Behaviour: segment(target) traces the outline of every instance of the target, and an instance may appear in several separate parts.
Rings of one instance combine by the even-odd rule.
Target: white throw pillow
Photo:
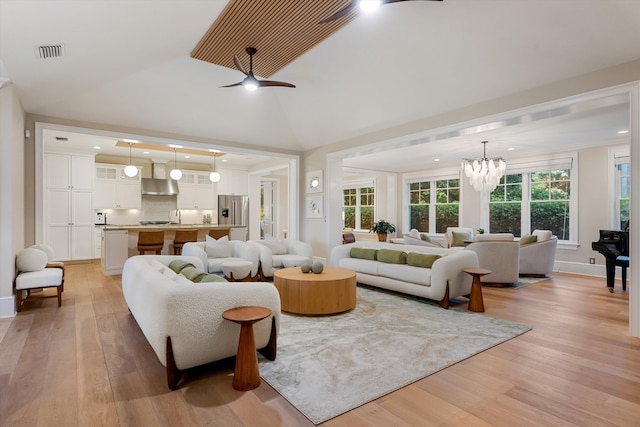
[[[48,262],[48,258],[46,253],[42,250],[34,248],[26,248],[21,250],[16,257],[16,267],[18,271],[23,272],[30,272],[43,270]]]
[[[35,244],[37,245],[32,245],[31,248],[33,248],[41,250],[45,252],[48,258],[48,261],[53,261],[54,257],[53,249],[49,245],[45,244]]]
[[[420,239],[420,234],[418,230],[414,228],[415,229],[411,229],[409,235],[410,236],[416,239]]]
[[[262,243],[271,249],[272,255],[282,255],[287,254],[287,245],[285,240],[283,236],[281,235],[274,239],[272,236],[267,235]]]
[[[205,242],[205,250],[208,258],[227,258],[232,256],[231,246],[229,245],[229,241],[228,236],[224,236],[217,240],[207,235]]]
[[[537,236],[537,242],[540,242],[550,240],[552,236],[552,231],[550,230],[534,230],[532,233],[533,236]]]
[[[177,284],[182,285],[191,285],[194,283],[182,275],[176,275],[176,276],[171,279],[171,280]]]

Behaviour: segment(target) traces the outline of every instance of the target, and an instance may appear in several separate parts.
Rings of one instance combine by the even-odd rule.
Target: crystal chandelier
[[[477,192],[486,191],[490,193],[495,190],[506,169],[506,162],[502,157],[488,159],[486,155],[486,145],[488,141],[482,141],[484,153],[482,159],[463,159],[462,163],[462,167],[470,183]]]

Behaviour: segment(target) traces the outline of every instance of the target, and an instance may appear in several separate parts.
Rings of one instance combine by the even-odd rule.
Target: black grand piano
[[[620,266],[622,270],[622,288],[626,291],[626,275],[629,264],[629,231],[605,230],[600,230],[600,237],[598,241],[592,243],[592,249],[599,252],[605,257],[606,263],[607,286],[609,291],[613,293],[615,277],[615,270],[616,266]]]

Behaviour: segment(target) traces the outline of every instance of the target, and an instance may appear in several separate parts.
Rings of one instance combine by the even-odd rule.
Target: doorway
[[[274,236],[274,233],[277,229],[277,203],[275,203],[277,197],[278,181],[267,179],[262,179],[260,183],[260,238],[264,239],[266,235]]]

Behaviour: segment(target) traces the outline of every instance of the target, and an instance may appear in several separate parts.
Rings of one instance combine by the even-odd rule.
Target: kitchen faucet
[[[181,211],[180,209],[176,209],[176,214],[178,217],[178,224],[181,224]]]

